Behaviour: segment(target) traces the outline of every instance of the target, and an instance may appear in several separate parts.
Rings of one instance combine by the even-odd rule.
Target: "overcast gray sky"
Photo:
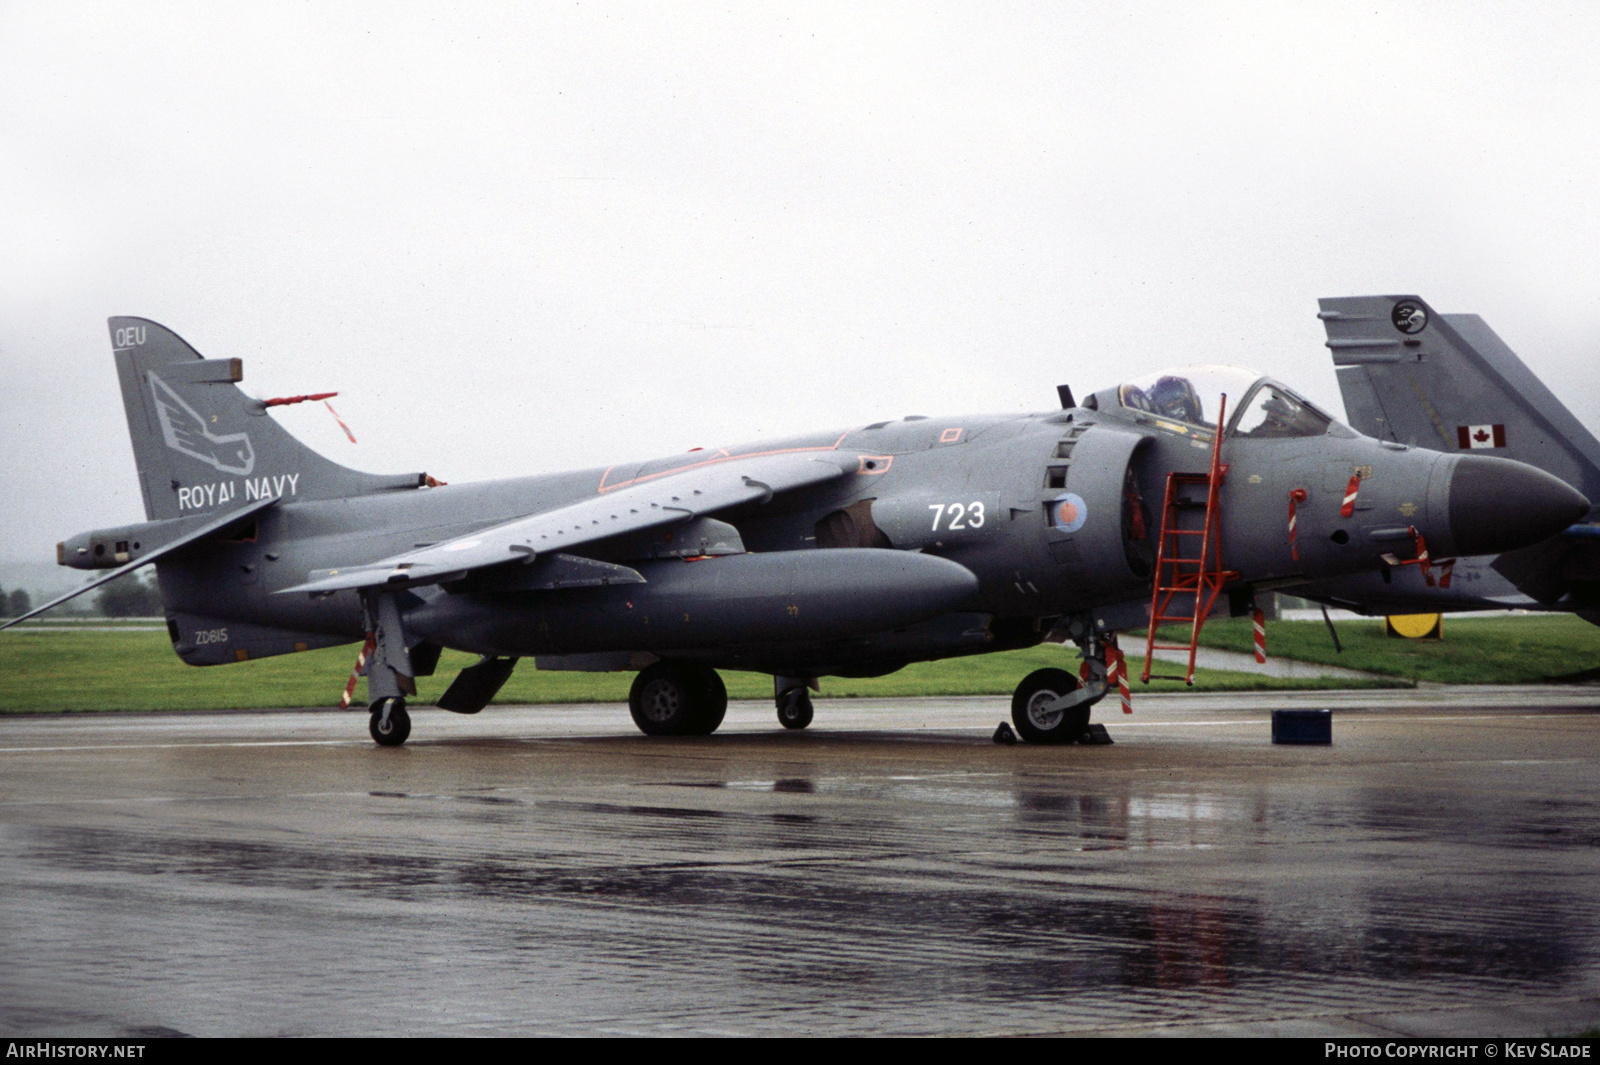
[[[0,559],[49,559],[63,535],[143,518],[104,319],[130,313],[166,323],[208,357],[243,357],[246,389],[261,396],[329,389],[360,442],[352,447],[322,408],[288,408],[279,419],[331,458],[360,468],[472,480],[595,465],[899,415],[1050,409],[1061,381],[1083,392],[1177,362],[1226,361],[1260,367],[1342,411],[1315,310],[1317,296],[1417,291],[1443,312],[1479,312],[1590,427],[1600,426],[1600,4],[1569,4],[888,4],[78,4],[0,2]]]

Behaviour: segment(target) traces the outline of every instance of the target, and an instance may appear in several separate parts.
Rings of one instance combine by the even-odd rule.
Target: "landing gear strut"
[[[700,663],[660,661],[640,671],[630,690],[629,703],[631,716],[642,732],[650,736],[709,735],[719,727],[726,713],[727,695],[725,685],[715,670]]]
[[[1064,623],[1065,635],[1078,645],[1084,664],[1084,680],[1064,670],[1050,668],[1037,670],[1025,677],[1015,690],[1012,701],[1012,719],[1018,734],[1029,743],[1066,744],[1080,741],[1089,729],[1090,712],[1093,705],[1105,696],[1114,679],[1111,673],[1111,663],[1121,663],[1113,640],[1097,635],[1088,616],[1070,618]]]
[[[384,697],[372,702],[369,731],[375,742],[382,746],[395,747],[402,745],[410,735],[411,723],[402,697]]]
[[[371,714],[369,729],[373,739],[382,746],[400,746],[410,735],[410,720],[405,708],[405,695],[416,695],[415,670],[408,652],[399,606],[395,593],[387,591],[365,593],[363,600],[369,630],[374,634],[375,648],[366,665]]]

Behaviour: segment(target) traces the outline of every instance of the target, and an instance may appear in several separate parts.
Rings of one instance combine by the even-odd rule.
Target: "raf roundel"
[[[1087,507],[1083,499],[1075,493],[1069,493],[1051,503],[1051,524],[1063,532],[1075,532],[1083,527],[1087,519]]]

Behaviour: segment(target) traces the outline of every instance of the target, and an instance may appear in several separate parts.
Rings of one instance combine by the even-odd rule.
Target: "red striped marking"
[[[1106,655],[1110,669],[1110,681],[1116,684],[1123,714],[1132,714],[1131,695],[1126,659],[1118,644],[1116,635],[1112,634],[1106,640]]]
[[[368,657],[375,649],[375,633],[369,633],[357,659],[355,666],[345,688],[338,705],[339,710],[347,709],[350,704],[358,680],[365,668]]]
[[[356,444],[356,439],[348,426],[332,407],[330,403],[324,401],[324,404],[333,416],[351,443]]]
[[[632,485],[708,466],[736,460],[784,454],[805,453],[836,451],[843,440],[850,433],[847,429],[832,445],[779,449],[731,455],[724,449],[719,449],[719,457],[693,463],[611,484],[605,483],[614,466],[607,467],[603,473],[597,490],[599,494]]]
[[[1358,494],[1361,479],[1360,474],[1356,472],[1350,479],[1340,510],[1340,517],[1347,518],[1353,516],[1354,504]]]
[[[1252,614],[1254,637],[1254,645],[1255,659],[1258,664],[1265,664],[1267,660],[1266,653],[1266,633],[1264,621],[1264,612],[1258,607]]]
[[[1419,566],[1423,575],[1427,586],[1434,587],[1436,583],[1431,571],[1430,558],[1424,537],[1412,526],[1409,531],[1415,542],[1416,556],[1412,561]]]
[[[338,391],[324,393],[306,394],[268,399],[263,401],[263,407],[270,407],[296,404],[304,402],[324,401],[337,396]]]
[[[1290,491],[1289,496],[1288,519],[1288,536],[1291,546],[1292,558],[1298,562],[1297,527],[1297,505],[1307,500],[1307,492],[1302,488],[1297,488]]]

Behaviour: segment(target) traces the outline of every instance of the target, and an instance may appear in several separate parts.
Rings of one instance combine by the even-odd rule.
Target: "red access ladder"
[[[1220,531],[1219,490],[1229,467],[1220,463],[1221,435],[1225,421],[1226,395],[1221,396],[1208,473],[1168,473],[1150,613],[1145,661],[1140,681],[1149,683],[1155,650],[1185,650],[1189,653],[1186,673],[1182,677],[1157,675],[1157,679],[1181,680],[1192,686],[1199,634],[1225,584],[1242,576],[1238,571],[1223,571],[1220,566]],[[1201,485],[1206,488],[1203,520],[1199,529],[1179,528],[1179,511],[1196,505],[1180,496],[1181,488]],[[1157,644],[1157,633],[1162,624],[1185,621],[1191,627],[1188,644]],[[1198,554],[1190,555],[1187,550],[1193,547],[1198,537]],[[1186,603],[1190,612],[1181,611]]]

